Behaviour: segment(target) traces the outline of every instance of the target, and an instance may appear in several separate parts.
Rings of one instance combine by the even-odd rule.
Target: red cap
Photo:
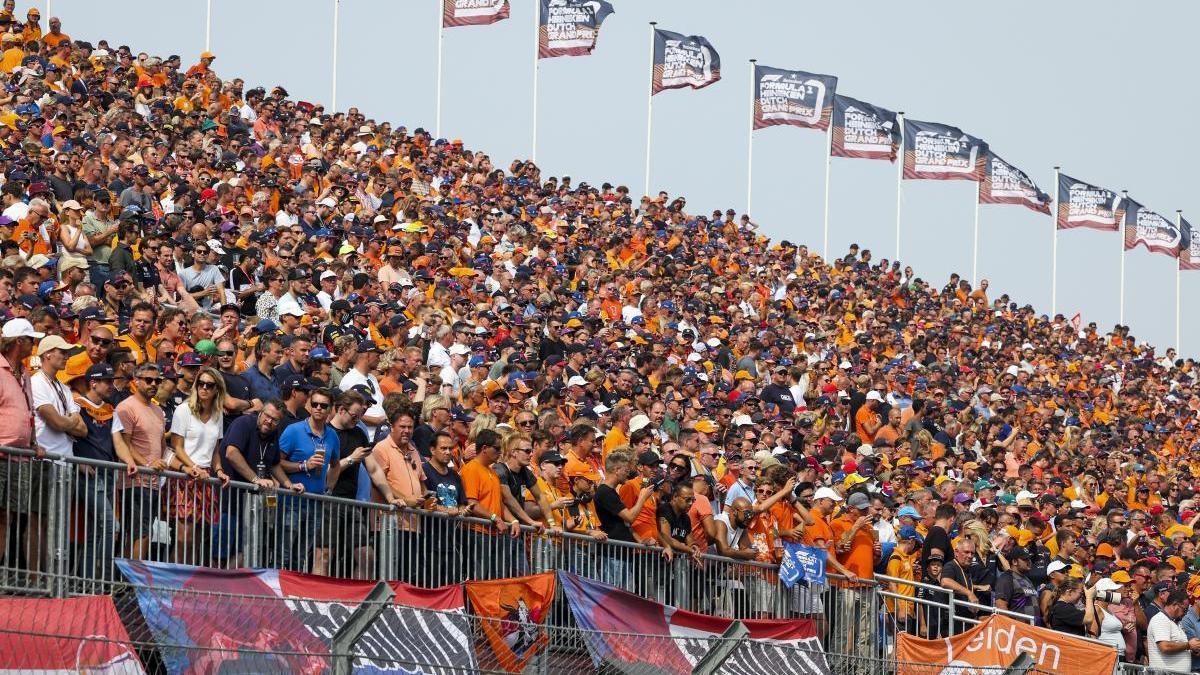
[[[1154,515],[1158,515],[1163,513],[1165,509],[1161,504],[1156,504],[1150,507],[1149,512]]]
[[[842,471],[848,474],[856,471],[858,467],[857,463],[853,462],[846,462],[842,467]]]

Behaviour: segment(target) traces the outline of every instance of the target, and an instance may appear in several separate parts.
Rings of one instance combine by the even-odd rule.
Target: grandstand
[[[0,349],[0,590],[2,646],[39,638],[27,652],[0,649],[0,667],[46,669],[105,663],[110,670],[201,670],[239,659],[250,669],[329,668],[343,656],[429,672],[634,668],[661,653],[660,672],[687,672],[708,662],[731,672],[762,672],[764,662],[807,672],[917,672],[916,643],[985,631],[1028,631],[1076,663],[1155,662],[1164,618],[1197,641],[1196,364],[1138,343],[1124,326],[1102,334],[957,278],[936,284],[858,247],[827,261],[800,244],[770,241],[733,210],[691,214],[683,198],[544,176],[533,161],[501,167],[460,141],[315,105],[217,73],[211,52],[194,65],[70,37],[32,11],[0,12],[6,92],[0,99],[0,308],[5,314]],[[434,656],[410,651],[419,642],[447,646]],[[440,632],[394,637],[420,623]]]

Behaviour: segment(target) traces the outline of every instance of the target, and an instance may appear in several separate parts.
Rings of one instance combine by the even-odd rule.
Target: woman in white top
[[[1122,621],[1107,610],[1111,600],[1120,598],[1120,585],[1109,579],[1101,579],[1099,583],[1085,590],[1084,624],[1088,635],[1092,636],[1116,649],[1122,660],[1125,655],[1126,646]]]
[[[85,258],[93,253],[93,248],[81,224],[83,209],[79,203],[72,199],[61,203],[59,214],[59,229],[58,236],[62,254]]]
[[[207,482],[211,470],[215,470],[215,476],[228,483],[228,477],[221,469],[219,455],[216,451],[223,434],[223,407],[226,394],[223,378],[215,369],[206,366],[198,374],[193,389],[185,404],[175,410],[167,439],[172,452],[169,458],[169,468],[182,471],[192,477],[193,481],[177,481],[172,499],[176,521],[176,562],[205,565],[205,559],[197,554],[201,549],[193,545],[197,521],[215,524],[217,520],[217,501],[213,486]]]

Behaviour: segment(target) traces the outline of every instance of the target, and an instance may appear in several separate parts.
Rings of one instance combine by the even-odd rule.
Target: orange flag
[[[510,672],[521,672],[532,658],[544,648],[549,638],[541,626],[548,615],[555,594],[555,573],[549,573],[489,581],[472,581],[465,584],[472,612],[482,618],[481,627],[495,655],[498,666]]]

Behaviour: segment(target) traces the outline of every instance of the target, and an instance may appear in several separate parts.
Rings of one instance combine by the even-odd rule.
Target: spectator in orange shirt
[[[480,431],[476,438],[477,453],[474,459],[464,465],[461,474],[470,516],[489,521],[499,535],[508,534],[510,538],[497,537],[485,525],[473,524],[468,535],[467,565],[474,570],[476,578],[493,578],[523,575],[525,569],[523,554],[513,545],[520,534],[519,522],[508,512],[503,503],[500,479],[493,466],[499,459],[501,442],[499,434],[490,428]]]
[[[877,411],[883,400],[881,394],[876,390],[872,390],[867,393],[865,402],[858,410],[855,415],[855,430],[860,439],[865,443],[870,439],[874,439],[875,435],[882,427],[880,416]]]

